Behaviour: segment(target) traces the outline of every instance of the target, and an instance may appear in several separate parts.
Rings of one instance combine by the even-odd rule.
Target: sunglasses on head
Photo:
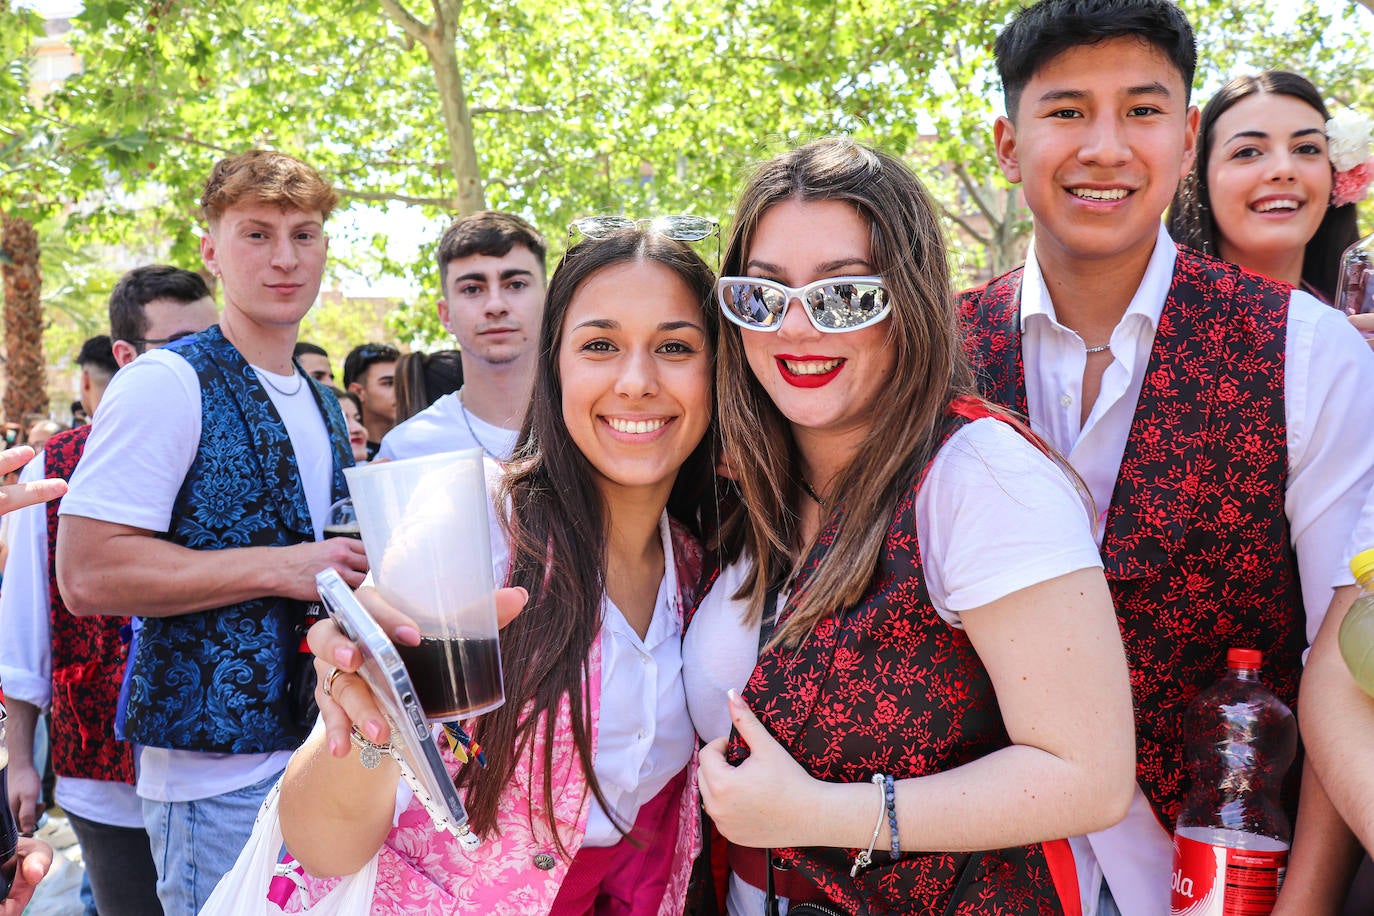
[[[717,263],[719,263],[719,244],[720,238],[718,222],[709,218],[686,215],[671,215],[638,219],[617,215],[605,215],[577,219],[568,226],[569,239],[575,232],[587,238],[600,239],[622,230],[642,228],[674,240],[688,242],[700,241],[713,236],[717,239]]]
[[[750,277],[721,277],[717,283],[718,300],[727,319],[744,328],[759,331],[778,331],[789,304],[794,299],[800,301],[807,317],[818,331],[829,333],[849,332],[871,326],[887,318],[891,309],[884,281],[878,276],[843,276],[819,280],[799,288],[792,288],[772,280]]]

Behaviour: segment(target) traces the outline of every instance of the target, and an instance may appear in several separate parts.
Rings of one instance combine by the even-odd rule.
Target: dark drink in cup
[[[356,520],[350,523],[326,525],[323,530],[325,538],[338,537],[346,537],[361,540],[360,528]]]
[[[501,666],[498,640],[493,638],[463,638],[447,639],[424,637],[418,646],[395,646],[414,684],[418,699],[426,715],[434,721],[452,721],[500,706],[503,698]]]
[[[353,506],[364,535],[363,541],[379,596],[412,620],[422,642],[417,647],[397,646],[425,715],[434,721],[448,721],[487,712],[504,702],[490,544],[490,502],[482,450],[470,449],[345,469]]]

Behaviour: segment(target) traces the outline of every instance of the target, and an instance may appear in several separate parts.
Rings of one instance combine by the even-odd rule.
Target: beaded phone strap
[[[459,840],[464,849],[473,850],[480,846],[480,839],[471,831],[466,822],[460,823],[455,822],[445,804],[431,795],[424,787],[404,753],[407,747],[401,731],[388,715],[387,722],[391,730],[392,740],[389,745],[377,745],[378,751],[383,751],[395,760],[404,778],[433,821],[436,830],[446,830]]]

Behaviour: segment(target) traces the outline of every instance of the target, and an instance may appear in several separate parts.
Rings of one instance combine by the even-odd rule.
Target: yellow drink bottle
[[[1365,692],[1374,696],[1374,548],[1357,553],[1350,562],[1350,568],[1361,589],[1361,594],[1348,611],[1340,627],[1338,637],[1341,653],[1354,679]]]

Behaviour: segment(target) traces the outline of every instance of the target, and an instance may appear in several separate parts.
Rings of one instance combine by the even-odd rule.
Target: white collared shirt
[[[603,596],[600,634],[601,662],[600,693],[593,770],[606,801],[627,830],[634,822],[642,806],[652,800],[691,760],[696,747],[696,734],[688,714],[682,674],[681,617],[674,552],[667,513],[660,516],[659,527],[664,554],[664,570],[648,629],[642,641],[610,599]],[[582,846],[604,848],[620,841],[621,835],[604,809],[592,799]],[[505,582],[509,566],[509,546],[498,520],[498,512],[492,511],[490,524],[494,581]],[[485,462],[489,492],[495,492],[501,466],[489,459]]]
[[[1310,645],[1330,601],[1336,570],[1374,474],[1374,354],[1341,313],[1296,289],[1290,297],[1285,357],[1284,401],[1288,455],[1285,507],[1298,564]],[[1111,364],[1103,374],[1099,394],[1085,422],[1081,423],[1082,380],[1088,344],[1058,321],[1032,245],[1023,276],[1021,295],[1021,330],[1029,413],[1032,427],[1065,456],[1087,484],[1099,514],[1095,533],[1099,543],[1160,317],[1172,282],[1177,249],[1163,228],[1142,281],[1110,340]],[[1104,873],[1123,916],[1154,916],[1169,910],[1171,842],[1138,788],[1127,818],[1111,829],[1072,839],[1086,916],[1095,916],[1099,883]]]

